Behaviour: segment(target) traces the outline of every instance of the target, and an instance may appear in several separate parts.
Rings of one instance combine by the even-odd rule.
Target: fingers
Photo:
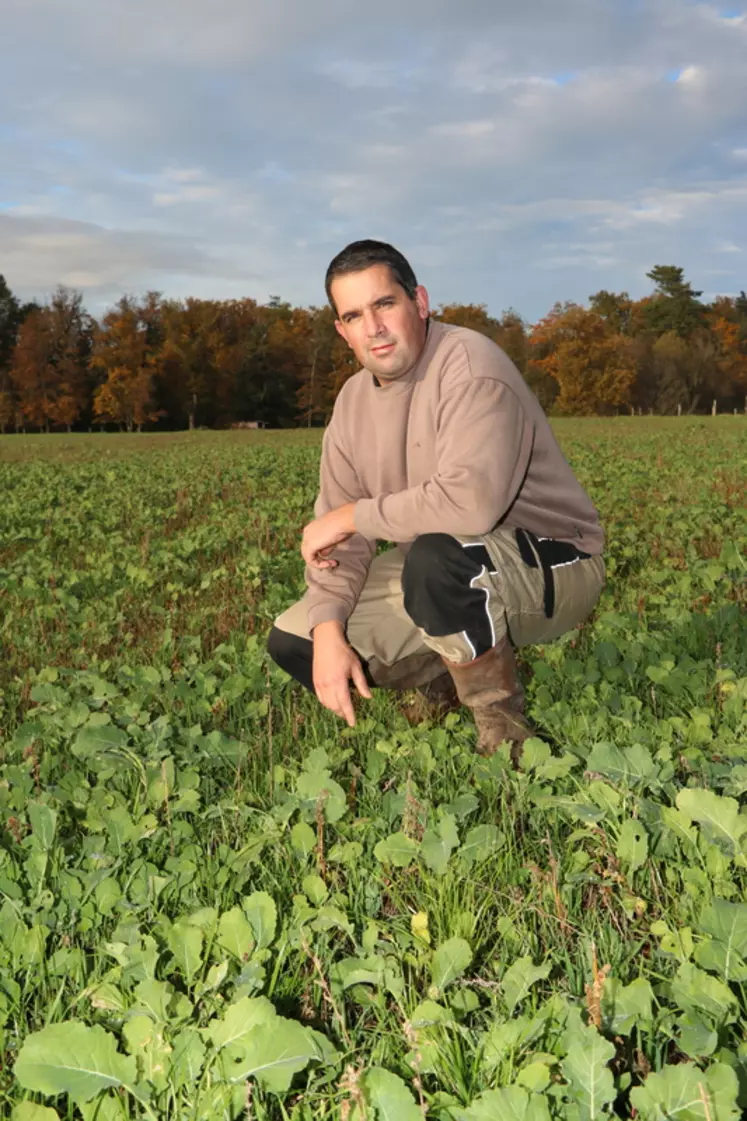
[[[303,559],[310,567],[318,569],[328,569],[337,567],[338,561],[328,556],[331,549],[318,551],[314,551],[304,545],[301,550]]]
[[[315,687],[318,698],[321,704],[343,720],[351,727],[355,727],[355,715],[347,678],[330,686],[330,685]]]
[[[308,558],[304,557],[306,564],[310,567],[317,569],[329,569],[337,566],[337,561],[331,559],[329,560],[319,559],[313,556]]]
[[[360,695],[365,698],[371,699],[372,695],[360,663],[356,660],[352,667],[351,674],[354,683]]]
[[[341,714],[350,728],[355,726],[355,714],[349,687],[346,679],[338,695],[341,702]]]

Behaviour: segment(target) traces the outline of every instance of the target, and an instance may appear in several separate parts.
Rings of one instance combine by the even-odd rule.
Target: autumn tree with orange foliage
[[[711,330],[715,340],[719,367],[722,377],[734,396],[747,396],[747,297],[743,291],[738,298],[720,297],[713,301],[708,310]]]
[[[306,357],[304,373],[296,393],[297,419],[307,425],[327,423],[331,416],[335,400],[345,382],[358,371],[359,365],[351,349],[337,331],[335,325],[335,312],[330,306],[310,309],[310,315]]]
[[[558,386],[558,394],[554,407],[558,413],[577,415],[593,415],[613,413],[628,406],[636,375],[636,367],[626,338],[612,328],[597,312],[572,304],[557,308],[535,326],[532,336],[532,342],[538,353],[533,363],[554,379]]]
[[[88,382],[89,378],[88,363],[91,347],[92,321],[83,308],[81,293],[59,287],[49,304],[30,312],[21,326],[9,373],[16,397],[16,407],[23,423],[48,431],[55,426],[63,426],[69,431],[87,408],[89,397]]]
[[[213,414],[212,401],[215,385],[215,349],[220,346],[224,332],[220,329],[221,303],[189,298],[185,302],[167,301],[162,305],[163,345],[158,361],[160,376],[159,386],[165,391],[173,418],[187,423],[189,430],[194,429],[199,411],[202,420],[207,419],[205,413]]]
[[[95,347],[91,358],[93,322],[83,309],[80,294],[60,289],[45,307],[20,305],[0,277],[0,432],[11,425],[47,429],[89,425],[92,417],[131,431],[162,420],[169,427],[226,427],[237,421],[260,421],[272,427],[327,424],[342,386],[358,369],[357,359],[336,330],[332,307],[295,307],[275,296],[263,305],[252,299],[163,301],[157,294],[119,300],[95,330]],[[747,391],[747,296],[723,297],[705,305],[677,266],[656,266],[647,274],[655,290],[635,302],[627,293],[602,290],[589,297],[589,307],[559,303],[530,333],[519,315],[511,309],[494,318],[482,304],[447,304],[436,308],[432,316],[443,323],[469,328],[494,340],[511,358],[547,412],[586,415],[624,410],[663,413],[709,411],[714,397],[720,409],[744,408]]]
[[[95,392],[93,406],[95,416],[102,421],[111,421],[132,432],[135,427],[139,432],[144,424],[157,420],[160,414],[154,399],[154,384],[161,342],[160,299],[157,293],[150,292],[141,303],[124,296],[114,308],[106,314],[95,335],[92,366],[106,378]]]

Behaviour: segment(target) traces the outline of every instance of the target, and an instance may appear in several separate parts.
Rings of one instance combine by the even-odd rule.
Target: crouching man
[[[475,332],[430,320],[428,296],[404,257],[390,245],[371,240],[352,243],[333,259],[326,274],[326,292],[337,316],[336,327],[363,367],[341,390],[324,438],[316,518],[304,528],[302,546],[308,588],[303,599],[277,618],[267,646],[275,662],[316,694],[321,703],[353,726],[355,719],[350,686],[369,698],[371,685],[395,689],[420,688],[431,698],[444,699],[451,689],[474,712],[480,753],[490,754],[508,740],[515,759],[531,730],[523,714],[523,690],[517,674],[513,647],[549,641],[578,625],[594,608],[604,583],[603,535],[596,512],[560,450],[539,403],[510,359],[495,343]],[[375,556],[377,540],[394,542],[397,548]]]

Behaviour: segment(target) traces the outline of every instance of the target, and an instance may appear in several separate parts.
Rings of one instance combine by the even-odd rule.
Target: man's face
[[[340,275],[331,282],[331,293],[337,313],[336,328],[354,352],[360,364],[384,383],[396,380],[411,369],[421,354],[426,339],[426,323],[429,312],[427,291],[420,286],[416,289],[415,298],[411,299],[395,279],[387,265],[379,264],[362,271]]]

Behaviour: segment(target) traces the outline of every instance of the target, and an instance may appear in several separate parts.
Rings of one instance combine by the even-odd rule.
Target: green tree
[[[627,335],[631,333],[633,303],[628,293],[624,291],[619,294],[602,289],[590,297],[590,308],[598,314],[611,328],[616,333]]]
[[[705,325],[706,319],[705,307],[698,299],[703,292],[693,290],[689,282],[684,280],[684,269],[674,266],[655,266],[646,276],[654,282],[655,290],[653,297],[646,307],[645,311],[648,329],[659,336],[668,333],[673,333],[680,338],[686,338],[699,328]]]

